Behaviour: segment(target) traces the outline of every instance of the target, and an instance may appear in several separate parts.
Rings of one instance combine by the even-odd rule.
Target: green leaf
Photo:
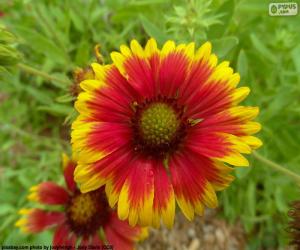
[[[6,30],[2,28],[0,28],[0,43],[8,44],[13,43],[15,43],[17,40],[16,36],[13,35],[13,34]]]
[[[76,65],[80,66],[84,66],[86,65],[88,61],[90,56],[91,48],[90,43],[84,38],[83,38],[80,43],[77,50],[75,58],[75,61]]]
[[[236,175],[238,179],[242,179],[246,177],[251,171],[251,167],[246,167],[248,168],[236,168],[235,171],[235,175]]]
[[[75,100],[76,98],[76,97],[69,95],[71,94],[65,94],[67,95],[60,96],[56,98],[56,101],[60,103],[68,103]]]
[[[167,36],[157,27],[151,22],[143,15],[141,13],[140,18],[140,20],[144,29],[145,29],[146,33],[151,37],[155,38],[158,42],[158,43],[162,44],[163,42],[167,40]]]
[[[10,204],[1,204],[0,209],[0,216],[3,216],[9,213],[10,213],[10,212],[15,210],[14,206]]]
[[[289,209],[288,208],[284,199],[281,187],[277,186],[275,190],[275,202],[277,207],[279,211],[284,212],[285,212]]]
[[[267,60],[271,61],[272,63],[276,63],[277,59],[274,54],[271,50],[267,48],[257,36],[255,33],[252,33],[250,36],[252,43],[254,47],[257,51],[263,57]]]
[[[291,52],[292,58],[296,69],[299,74],[300,72],[300,45],[298,45],[298,46],[294,48]]]
[[[228,0],[221,5],[216,12],[216,13],[223,14],[222,17],[219,18],[221,22],[221,23],[216,24],[211,26],[209,29],[208,33],[208,37],[211,39],[215,38],[222,37],[226,31],[231,20],[234,12],[235,6],[234,0]]]
[[[255,195],[256,188],[255,183],[252,181],[250,181],[249,185],[248,183],[247,196],[247,205],[246,205],[248,213],[251,217],[255,217],[256,211],[256,193]]]
[[[239,41],[240,40],[236,37],[232,36],[228,36],[220,39],[216,39],[211,41],[213,45],[213,49],[217,56],[221,58],[224,58],[232,49],[238,45]]]
[[[245,79],[248,75],[248,60],[246,55],[243,49],[241,49],[238,56],[237,63],[237,70],[239,73],[242,79]]]
[[[38,110],[45,111],[50,113],[54,115],[62,115],[64,116],[68,115],[72,112],[73,108],[69,106],[60,104],[53,104],[50,106],[42,106],[38,107]]]
[[[29,86],[25,86],[24,90],[25,89],[34,99],[40,103],[49,105],[48,104],[52,103],[52,100],[47,93],[47,92],[41,90],[34,87],[27,85]]]
[[[74,12],[76,11],[71,8],[73,7],[70,7],[69,10],[69,15],[74,25],[74,26],[78,31],[83,32],[85,27],[84,22],[83,24],[83,19],[79,17],[77,13]]]
[[[44,36],[40,33],[32,29],[22,26],[15,26],[14,29],[18,35],[24,39],[26,43],[27,46],[31,47],[31,49],[38,52],[43,54],[48,57],[55,62],[61,64],[66,64],[67,60],[65,56],[65,53],[61,48],[57,47],[55,43]]]

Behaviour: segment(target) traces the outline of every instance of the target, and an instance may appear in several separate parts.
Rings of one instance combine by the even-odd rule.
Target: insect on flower
[[[89,192],[105,185],[110,207],[116,206],[120,220],[129,219],[129,225],[150,225],[158,227],[161,221],[171,229],[174,219],[176,202],[186,217],[191,221],[195,214],[202,215],[205,207],[215,208],[218,204],[216,192],[227,187],[233,179],[230,173],[233,166],[249,166],[248,160],[241,154],[250,154],[252,150],[261,146],[262,142],[252,135],[259,131],[261,127],[259,123],[252,121],[259,113],[258,107],[238,106],[244,100],[251,90],[247,87],[237,88],[240,78],[239,74],[234,72],[227,61],[217,64],[217,56],[211,53],[211,45],[208,41],[195,51],[195,43],[175,45],[174,41],[167,41],[160,50],[155,40],[150,38],[144,49],[136,40],[131,41],[130,47],[122,45],[119,52],[111,52],[112,64],[107,65],[91,64],[94,74],[94,79],[83,80],[80,84],[82,91],[79,95],[75,105],[79,115],[72,125],[72,140],[73,150],[78,153],[78,163],[75,173],[75,181],[79,183],[82,192]]]

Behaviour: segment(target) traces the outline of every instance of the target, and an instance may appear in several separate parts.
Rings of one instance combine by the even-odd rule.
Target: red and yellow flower
[[[105,244],[111,244],[114,249],[125,250],[130,250],[134,248],[135,242],[144,238],[147,236],[147,230],[138,226],[132,227],[125,221],[119,220],[117,214],[109,206],[106,199],[105,193],[103,188],[82,194],[78,189],[73,179],[73,175],[76,163],[64,155],[64,176],[67,187],[67,189],[52,182],[44,182],[30,189],[31,193],[29,194],[28,199],[43,205],[50,205],[52,209],[45,210],[40,208],[22,209],[20,211],[22,218],[16,222],[16,226],[20,227],[23,232],[30,233],[38,233],[51,228],[55,228],[55,232],[53,238],[53,245],[64,245],[75,246],[79,242],[80,245],[86,245],[101,246]],[[59,205],[60,209],[56,207]]]
[[[195,51],[195,43],[175,45],[174,41],[167,41],[160,50],[154,39],[150,39],[144,48],[134,39],[129,47],[122,45],[119,52],[111,52],[112,64],[107,65],[91,64],[94,74],[94,79],[83,80],[80,85],[83,91],[79,95],[75,105],[79,115],[72,126],[72,144],[79,157],[78,164],[75,173],[75,181],[79,183],[82,192],[90,192],[104,185],[111,207],[117,206],[119,219],[123,220],[129,218],[129,225],[152,225],[158,227],[162,220],[167,227],[172,227],[175,213],[175,200],[188,220],[192,220],[195,214],[203,215],[204,207],[214,208],[218,205],[216,192],[227,187],[233,179],[230,173],[233,166],[249,166],[248,160],[241,154],[250,154],[252,150],[262,145],[261,141],[252,135],[259,131],[261,127],[259,123],[252,121],[259,113],[258,107],[238,106],[244,100],[251,90],[247,87],[237,87],[240,80],[239,73],[234,73],[227,60],[217,65],[217,56],[211,53],[211,44],[207,42]]]

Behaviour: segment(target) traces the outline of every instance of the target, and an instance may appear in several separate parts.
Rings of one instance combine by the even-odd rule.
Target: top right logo
[[[269,6],[269,15],[272,16],[294,16],[298,14],[298,4],[294,2],[287,2],[285,3],[270,3]]]

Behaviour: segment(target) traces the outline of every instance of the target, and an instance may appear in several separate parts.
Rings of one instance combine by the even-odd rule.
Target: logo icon
[[[286,2],[284,3],[270,3],[269,6],[269,15],[272,16],[294,16],[298,14],[298,4],[295,2]]]
[[[276,5],[272,5],[271,8],[271,13],[274,14],[277,12],[277,8]]]

